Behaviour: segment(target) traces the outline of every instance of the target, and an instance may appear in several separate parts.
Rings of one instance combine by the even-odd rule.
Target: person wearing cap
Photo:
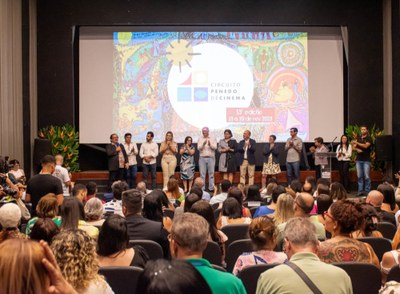
[[[209,190],[212,194],[214,191],[214,182],[215,160],[215,151],[217,148],[217,142],[215,138],[210,137],[209,132],[209,128],[205,126],[202,130],[203,137],[199,138],[198,143],[198,149],[200,153],[199,156],[199,167],[200,175],[205,184],[206,175],[208,171],[208,176],[209,180],[208,184]]]
[[[27,238],[25,234],[20,233],[18,226],[20,222],[21,218],[21,210],[16,204],[12,203],[8,203],[3,205],[0,209],[0,224],[2,228],[0,235],[0,243],[8,239],[21,238]]]
[[[284,148],[287,152],[286,164],[287,174],[287,181],[290,186],[291,181],[295,179],[300,179],[300,157],[302,149],[303,143],[301,139],[297,136],[298,130],[297,128],[290,128],[290,138],[288,138]]]

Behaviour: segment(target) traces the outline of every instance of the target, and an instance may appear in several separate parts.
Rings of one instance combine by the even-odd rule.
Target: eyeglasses
[[[331,220],[335,220],[333,216],[327,211],[326,210],[323,214],[324,219],[326,219],[326,217],[329,217]]]
[[[172,234],[168,234],[167,238],[170,243],[173,239],[174,240],[176,244],[180,246],[180,243],[175,239],[177,238],[174,238]]]

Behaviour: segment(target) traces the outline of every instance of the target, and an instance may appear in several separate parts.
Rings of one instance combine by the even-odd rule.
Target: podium
[[[321,166],[321,178],[323,178],[328,179],[331,183],[332,177],[331,178],[332,164],[332,158],[336,158],[336,152],[318,152],[320,153],[315,153],[315,156],[318,156],[323,159],[326,159],[326,164],[322,165]]]

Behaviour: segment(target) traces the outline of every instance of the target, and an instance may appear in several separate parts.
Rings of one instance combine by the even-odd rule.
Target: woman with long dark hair
[[[349,190],[349,183],[348,174],[350,161],[352,153],[352,147],[349,143],[348,137],[346,135],[342,135],[341,138],[340,143],[337,147],[336,153],[337,155],[339,172],[341,181],[347,191]]]
[[[224,139],[221,139],[218,144],[218,150],[220,153],[219,166],[219,170],[222,174],[224,179],[226,179],[233,183],[233,175],[237,170],[235,153],[236,151],[237,141],[231,137],[233,137],[232,133],[230,129],[226,129],[224,132]]]
[[[184,188],[184,192],[185,194],[191,190],[193,183],[195,168],[194,157],[195,151],[195,147],[192,145],[193,141],[192,137],[188,136],[184,139],[184,144],[180,147],[180,151],[179,152],[181,156],[180,167],[181,178],[183,183]]]

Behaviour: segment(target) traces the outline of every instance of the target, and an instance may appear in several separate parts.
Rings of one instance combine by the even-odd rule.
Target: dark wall
[[[400,103],[400,50],[400,0],[393,0],[392,3],[392,55],[393,61],[392,65],[393,79],[393,103],[392,108],[393,112],[392,115],[393,120],[392,125],[392,129],[394,141],[394,150],[400,150],[400,121],[399,117]],[[394,171],[400,171],[400,155],[398,152],[394,152],[394,166]]]
[[[38,128],[51,124],[77,123],[77,78],[74,74],[76,61],[73,32],[75,26],[88,25],[149,25],[166,24],[171,25],[182,24],[205,25],[252,25],[279,26],[283,25],[298,26],[347,26],[349,43],[348,81],[347,122],[351,124],[362,123],[383,127],[383,48],[382,25],[382,1],[323,1],[319,0],[253,1],[234,0],[216,1],[205,0],[201,1],[129,0],[119,0],[113,1],[95,0],[41,0],[37,2],[38,52]]]

